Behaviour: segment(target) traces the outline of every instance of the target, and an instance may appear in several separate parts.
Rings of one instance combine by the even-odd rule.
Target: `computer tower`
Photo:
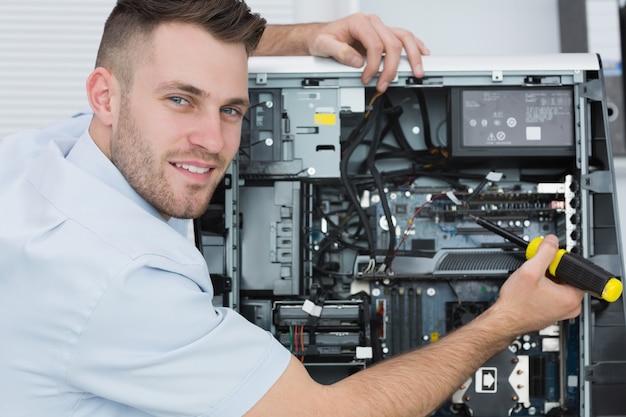
[[[553,232],[560,238],[562,247],[595,263],[622,279],[623,263],[611,144],[606,82],[597,54],[575,53],[534,56],[424,56],[424,78],[413,77],[405,60],[386,93],[378,94],[374,84],[362,85],[360,70],[343,66],[329,59],[309,57],[267,57],[250,59],[249,91],[251,106],[244,120],[239,155],[232,164],[220,200],[220,230],[198,227],[198,233],[211,235],[211,254],[222,241],[219,272],[230,279],[228,304],[271,333],[299,358],[318,381],[328,384],[401,352],[430,344],[476,317],[493,303],[505,278],[524,262],[524,254],[513,244],[475,223],[474,215],[482,217],[527,240]],[[626,403],[619,394],[626,394],[626,331],[623,297],[612,303],[586,295],[581,316],[517,338],[510,347],[485,364],[432,415],[437,416],[626,416]]]

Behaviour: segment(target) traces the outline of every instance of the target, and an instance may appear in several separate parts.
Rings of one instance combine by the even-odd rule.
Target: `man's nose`
[[[197,115],[195,119],[192,133],[189,135],[191,144],[203,147],[213,154],[219,153],[223,148],[225,143],[221,121],[219,113],[205,113]]]

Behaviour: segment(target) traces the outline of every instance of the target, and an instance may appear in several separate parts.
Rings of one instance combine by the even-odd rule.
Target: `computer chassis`
[[[601,59],[596,54],[557,54],[533,56],[424,56],[425,77],[415,78],[404,60],[395,79],[385,94],[378,94],[373,83],[362,85],[360,71],[323,58],[303,57],[251,58],[249,88],[251,107],[244,120],[240,150],[207,213],[195,223],[197,243],[207,260],[221,302],[272,333],[302,361],[316,380],[329,384],[393,355],[431,343],[480,314],[493,303],[504,280],[525,260],[522,249],[476,224],[473,215],[484,218],[527,240],[553,232],[560,238],[562,247],[622,277],[623,266],[615,182]],[[587,295],[580,318],[558,323],[538,332],[520,335],[505,351],[486,362],[433,416],[625,416],[626,408],[626,333],[623,297],[613,304]]]

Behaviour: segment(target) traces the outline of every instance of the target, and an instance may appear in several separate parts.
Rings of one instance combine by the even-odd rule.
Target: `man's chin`
[[[182,219],[196,219],[200,217],[207,211],[210,200],[208,200],[205,202],[194,204],[190,204],[184,207],[178,207],[166,208],[162,210],[158,210],[162,213],[165,213],[167,216]]]

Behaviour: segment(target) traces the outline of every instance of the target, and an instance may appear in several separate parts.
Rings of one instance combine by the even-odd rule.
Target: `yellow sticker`
[[[335,125],[336,123],[336,115],[333,113],[315,113],[314,118],[314,124],[317,125]]]
[[[431,343],[437,342],[438,341],[440,336],[439,332],[431,332]]]

